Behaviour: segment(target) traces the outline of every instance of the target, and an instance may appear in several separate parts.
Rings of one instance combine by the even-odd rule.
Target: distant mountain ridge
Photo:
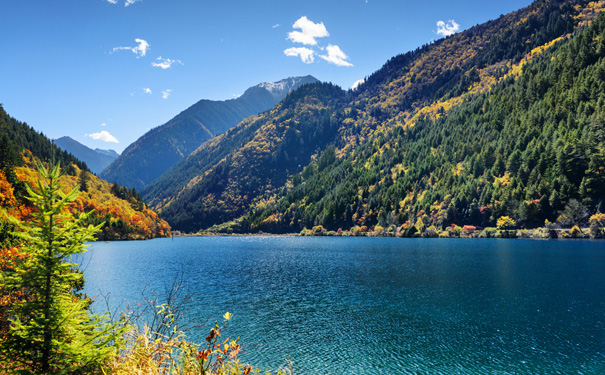
[[[114,150],[92,149],[84,145],[68,136],[64,136],[55,140],[54,142],[57,146],[73,155],[80,160],[84,161],[93,173],[99,174],[120,155]]]
[[[168,169],[200,146],[204,142],[228,130],[250,116],[258,114],[271,108],[281,100],[290,92],[304,84],[317,82],[318,80],[310,75],[300,77],[292,77],[276,82],[259,84],[248,89],[238,98],[223,101],[201,100],[182,112],[166,123],[149,131],[132,144],[110,165],[102,172],[101,177],[109,181],[115,181],[122,185],[140,189],[157,179]]]

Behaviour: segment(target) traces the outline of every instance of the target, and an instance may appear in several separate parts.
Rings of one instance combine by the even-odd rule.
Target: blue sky
[[[276,81],[286,77],[310,74],[323,81],[332,82],[346,88],[380,68],[389,58],[440,38],[444,33],[463,30],[530,4],[530,0],[481,1],[477,0],[444,1],[362,0],[316,1],[262,0],[256,1],[142,0],[4,0],[2,7],[3,34],[0,40],[0,101],[9,114],[53,138],[67,135],[93,148],[112,148],[119,152],[151,128],[161,125],[200,99],[225,100],[240,95],[249,87],[265,81]]]

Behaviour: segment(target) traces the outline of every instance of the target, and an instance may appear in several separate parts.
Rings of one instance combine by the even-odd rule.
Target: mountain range
[[[545,220],[565,222],[566,208],[579,203],[586,213],[602,210],[605,193],[603,143],[605,86],[601,84],[605,52],[602,13],[604,2],[539,0],[525,8],[393,58],[354,90],[344,91],[330,84],[318,83],[301,87],[268,111],[247,119],[228,131],[203,144],[142,190],[143,198],[176,229],[192,233],[212,226],[215,230],[289,232],[320,225],[329,229],[371,228],[394,225],[417,229],[458,225],[494,226],[497,218],[508,215],[524,226],[544,225]]]
[[[238,98],[223,101],[201,100],[182,112],[166,123],[149,131],[125,149],[123,153],[101,173],[101,177],[109,181],[115,181],[122,185],[140,189],[152,182],[159,177],[168,169],[197,148],[206,141],[226,131],[236,125],[247,117],[258,114],[271,108],[288,94],[302,85],[318,81],[312,75],[302,77],[293,77],[271,83],[266,82],[249,88]]]
[[[62,149],[70,153],[80,160],[86,163],[92,172],[98,175],[119,156],[115,150],[92,149],[67,136],[66,136],[53,140],[55,144]]]
[[[314,227],[313,233],[325,230],[363,232],[400,229],[405,235],[432,235],[446,228],[494,227],[503,218],[524,228],[585,223],[590,215],[605,210],[605,1],[571,0],[538,0],[527,7],[392,58],[351,91],[307,76],[253,86],[237,99],[222,101],[202,100],[140,138],[102,172],[101,177],[120,184],[104,185],[116,197],[126,198],[137,213],[117,215],[106,203],[99,209],[110,233],[127,226],[129,233],[143,230],[144,236],[165,235],[167,226],[147,209],[147,205],[178,231],[291,233]],[[11,142],[44,160],[57,159],[69,166],[68,174],[82,178],[89,167],[69,153],[53,148],[41,134],[35,135],[2,111],[0,128],[9,130],[0,139],[0,166],[8,183],[18,192],[21,185],[10,167],[17,158],[9,146]]]

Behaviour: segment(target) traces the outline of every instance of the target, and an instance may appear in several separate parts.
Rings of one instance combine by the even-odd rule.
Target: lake
[[[94,243],[84,257],[86,292],[90,295],[109,294],[109,307],[122,310],[126,302],[135,307],[143,290],[162,292],[181,274],[194,298],[188,309],[189,316],[204,321],[222,320],[222,315],[228,311],[234,314],[226,333],[230,338],[239,336],[245,350],[240,358],[256,367],[274,371],[291,355],[296,374],[605,374],[605,242],[585,240],[571,241],[472,239],[426,239],[299,237],[195,237],[133,242]],[[200,343],[211,328],[208,323],[204,328],[189,333]],[[98,302],[96,310],[106,306]]]

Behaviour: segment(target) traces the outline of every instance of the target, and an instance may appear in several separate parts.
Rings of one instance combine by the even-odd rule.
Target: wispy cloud
[[[316,38],[326,37],[330,35],[327,30],[323,23],[315,23],[311,21],[305,16],[303,16],[296,21],[293,25],[293,29],[299,29],[302,31],[291,31],[288,35],[288,39],[296,43],[301,43],[305,45],[317,45]]]
[[[143,0],[126,0],[124,4],[125,7],[127,7],[135,3],[142,1]],[[118,4],[118,0],[105,0],[111,4],[115,5]]]
[[[453,20],[449,20],[447,23],[441,20],[437,22],[437,29],[436,33],[443,36],[449,36],[454,34],[459,31],[460,27],[460,25]]]
[[[345,66],[349,67],[354,65],[347,61],[349,57],[341,50],[339,46],[330,44],[326,48],[328,55],[319,55],[319,57],[330,63],[334,64],[338,66]]]
[[[331,36],[322,22],[316,23],[303,16],[296,21],[293,25],[293,29],[299,29],[300,31],[295,30],[288,33],[288,39],[295,43],[300,43],[311,47],[292,47],[284,50],[284,55],[292,57],[299,57],[303,63],[308,64],[315,62],[315,56],[319,56],[323,60],[336,65],[349,67],[354,65],[348,61],[349,57],[343,52],[339,46],[330,44],[326,47],[320,46],[317,39]]]
[[[107,131],[103,130],[103,131],[96,133],[89,134],[85,134],[85,136],[89,137],[96,140],[100,140],[104,142],[113,143],[119,143],[119,141],[112,135]]]
[[[167,69],[171,67],[174,64],[178,64],[183,65],[183,63],[179,60],[175,60],[168,58],[162,58],[161,56],[157,58],[157,62],[152,62],[151,65],[155,67],[159,67],[163,69]]]
[[[168,89],[162,92],[162,97],[163,99],[167,99],[171,93],[172,90],[170,89]]]
[[[294,57],[298,56],[300,57],[302,62],[309,64],[314,62],[314,57],[315,53],[316,52],[311,49],[304,47],[292,47],[285,50],[284,49],[284,54],[287,56],[294,56]]]
[[[135,41],[138,45],[133,47],[131,46],[126,46],[114,47],[111,53],[122,50],[128,50],[132,52],[136,55],[137,55],[137,58],[145,56],[150,46],[148,42],[142,39],[136,38]]]
[[[276,24],[271,27],[274,28],[274,29],[280,27],[280,24]]]
[[[143,88],[143,92],[146,94],[152,94],[152,90],[149,88]]]
[[[101,123],[100,127],[101,126],[102,127],[106,127],[107,124],[105,123]]]

